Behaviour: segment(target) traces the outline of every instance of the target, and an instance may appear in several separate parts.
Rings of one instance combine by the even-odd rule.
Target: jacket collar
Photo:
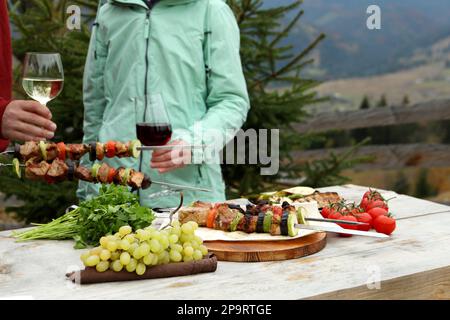
[[[116,3],[124,5],[134,5],[143,7],[147,9],[148,9],[148,7],[146,1],[142,0],[111,0],[112,3]],[[160,0],[157,2],[162,5],[173,6],[185,4],[195,2],[200,0]]]

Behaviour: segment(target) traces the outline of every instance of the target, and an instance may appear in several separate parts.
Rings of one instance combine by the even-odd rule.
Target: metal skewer
[[[8,164],[0,163],[0,167],[11,167],[14,165],[12,164]],[[26,167],[26,165],[24,164],[19,164],[20,167]]]
[[[314,218],[306,217],[305,220],[307,221],[326,222],[336,223],[340,224],[349,225],[367,225],[367,223],[360,222],[354,221],[339,220],[335,219],[319,218]]]
[[[204,148],[209,147],[206,145],[164,145],[160,146],[142,146],[137,148],[137,150],[144,151],[154,150],[163,149],[175,149],[180,148],[178,149],[187,148]]]
[[[157,181],[152,180],[151,183],[154,184],[170,187],[171,189],[180,190],[190,190],[206,192],[212,192],[212,190],[204,188],[200,188],[196,187],[181,185],[169,183]]]

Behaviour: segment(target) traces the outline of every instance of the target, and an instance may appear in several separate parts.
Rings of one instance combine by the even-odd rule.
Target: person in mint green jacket
[[[136,139],[136,122],[142,122],[144,111],[136,107],[136,99],[159,94],[163,99],[173,130],[171,144],[207,144],[208,132],[212,129],[223,133],[236,132],[245,121],[249,108],[249,100],[239,53],[240,37],[238,26],[233,13],[226,3],[221,0],[111,0],[100,6],[93,30],[84,74],[84,144],[95,141],[106,142],[110,140],[127,141]],[[115,158],[102,160],[117,168],[121,166],[140,170],[154,180],[211,189],[212,192],[185,191],[185,204],[196,200],[211,201],[225,201],[225,188],[219,163],[205,162],[201,148],[179,154],[185,163],[181,164],[175,153],[153,152],[143,152],[141,159],[127,158]],[[140,191],[141,204],[152,207],[174,207],[179,201],[178,196],[149,197],[163,189],[153,184],[149,189]],[[77,194],[81,200],[94,195],[98,192],[98,185],[81,182]],[[80,164],[91,167],[92,163],[85,156]],[[225,145],[226,139],[220,143],[219,148]],[[199,127],[202,134],[195,132]]]

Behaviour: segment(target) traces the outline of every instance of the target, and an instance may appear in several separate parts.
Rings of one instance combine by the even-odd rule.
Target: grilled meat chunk
[[[193,221],[197,222],[199,226],[206,226],[207,218],[210,211],[210,209],[205,207],[183,207],[178,213],[178,218],[181,224],[185,223],[189,221]]]
[[[38,143],[34,141],[29,141],[24,144],[20,146],[20,155],[21,155],[23,159],[29,159],[35,157],[40,157],[40,151]]]
[[[91,170],[85,167],[79,166],[77,166],[75,170],[75,178],[77,178],[77,179],[89,182],[93,182],[94,180],[93,176],[92,178]]]
[[[143,173],[141,172],[136,171],[132,170],[132,171],[130,174],[129,180],[128,182],[129,186],[135,189],[138,189],[142,187],[143,181],[145,177]]]
[[[66,180],[68,171],[68,167],[65,162],[60,160],[56,159],[51,164],[50,168],[47,173],[47,176],[54,182],[60,182]]]
[[[50,164],[44,161],[37,163],[31,162],[27,162],[27,165],[25,171],[25,176],[27,179],[34,180],[42,180],[47,174],[50,168]]]
[[[230,227],[232,222],[238,213],[232,209],[230,209],[227,204],[222,204],[217,207],[217,212],[214,225],[215,225],[215,229],[218,229],[224,231],[230,231]]]
[[[102,164],[98,170],[97,175],[97,180],[102,183],[107,183],[108,181],[108,177],[110,169],[110,168],[106,163],[102,163]]]

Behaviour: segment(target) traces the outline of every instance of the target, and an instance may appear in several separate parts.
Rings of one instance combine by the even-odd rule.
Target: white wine
[[[44,105],[59,95],[63,88],[63,79],[58,79],[36,78],[23,78],[22,84],[25,91],[31,98],[39,102]]]

